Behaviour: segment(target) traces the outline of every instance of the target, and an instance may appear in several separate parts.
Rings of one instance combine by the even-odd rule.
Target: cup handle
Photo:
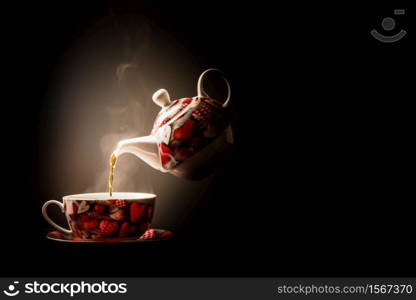
[[[64,205],[60,202],[56,200],[49,200],[43,205],[42,210],[42,214],[46,221],[56,229],[61,232],[68,235],[72,234],[72,230],[69,230],[58,225],[53,221],[50,218],[47,214],[47,207],[52,204],[54,204],[60,207],[61,210],[64,214]]]
[[[218,69],[212,68],[205,70],[200,76],[198,80],[197,87],[198,98],[199,97],[209,97],[203,88],[203,81],[206,74],[207,73],[211,71],[216,71],[222,74],[222,78],[223,78],[227,86],[228,94],[227,98],[223,104],[223,107],[226,108],[229,104],[231,94],[231,90],[230,85],[223,72]]]

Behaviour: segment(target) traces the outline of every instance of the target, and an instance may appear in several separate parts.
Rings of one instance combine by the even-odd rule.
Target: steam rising
[[[102,170],[97,176],[94,186],[86,191],[105,191],[107,188],[108,176],[108,161],[111,155],[116,148],[118,142],[125,139],[146,135],[148,134],[148,124],[152,122],[146,114],[146,105],[142,102],[150,100],[143,98],[144,91],[138,81],[140,80],[139,73],[136,66],[132,64],[122,63],[117,68],[115,72],[115,83],[112,95],[116,100],[114,105],[107,108],[105,117],[108,121],[110,132],[102,137],[100,143],[100,148],[103,160],[103,166]],[[142,166],[134,156],[122,155],[118,159],[115,171],[114,191],[131,191],[154,192],[151,183],[147,180],[148,176],[140,176],[140,170]]]
[[[149,124],[153,123],[147,109],[148,103],[145,77],[140,69],[140,58],[144,58],[143,52],[148,47],[150,35],[150,28],[145,24],[130,31],[127,31],[124,35],[123,54],[129,62],[122,62],[117,65],[114,71],[114,77],[111,92],[112,101],[110,106],[106,107],[104,118],[108,121],[108,133],[103,136],[100,141],[100,148],[103,162],[101,171],[97,174],[94,185],[88,188],[85,192],[98,191],[106,191],[108,187],[108,162],[111,155],[116,148],[118,142],[124,139],[147,135],[149,130]],[[130,191],[153,192],[153,189],[148,179],[148,176],[143,176],[140,165],[136,158],[123,155],[118,159],[115,174],[113,191]]]

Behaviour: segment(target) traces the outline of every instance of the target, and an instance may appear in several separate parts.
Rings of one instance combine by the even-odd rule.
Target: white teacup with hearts
[[[113,193],[111,198],[108,193],[90,193],[88,194],[82,194],[63,196],[63,203],[56,200],[50,200],[45,203],[42,208],[42,213],[47,222],[60,232],[66,235],[70,235],[81,240],[98,240],[102,241],[111,240],[137,239],[149,228],[152,220],[156,195],[148,193]],[[65,215],[69,225],[69,229],[64,228],[57,224],[48,216],[47,209],[50,204],[58,205]]]

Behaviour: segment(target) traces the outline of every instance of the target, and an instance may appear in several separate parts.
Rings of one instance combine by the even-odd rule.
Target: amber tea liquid
[[[114,174],[116,162],[117,160],[117,156],[113,153],[110,158],[110,165],[109,178],[108,183],[109,189],[109,193],[110,197],[112,197],[113,187]]]

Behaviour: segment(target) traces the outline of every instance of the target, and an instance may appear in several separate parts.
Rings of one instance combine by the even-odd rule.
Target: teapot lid
[[[173,120],[182,118],[188,111],[190,107],[187,109],[188,106],[194,101],[195,101],[192,106],[196,106],[199,102],[196,97],[194,98],[183,98],[175,100],[168,105],[163,107],[155,119],[154,128],[153,130],[156,130],[161,127],[173,121]]]

